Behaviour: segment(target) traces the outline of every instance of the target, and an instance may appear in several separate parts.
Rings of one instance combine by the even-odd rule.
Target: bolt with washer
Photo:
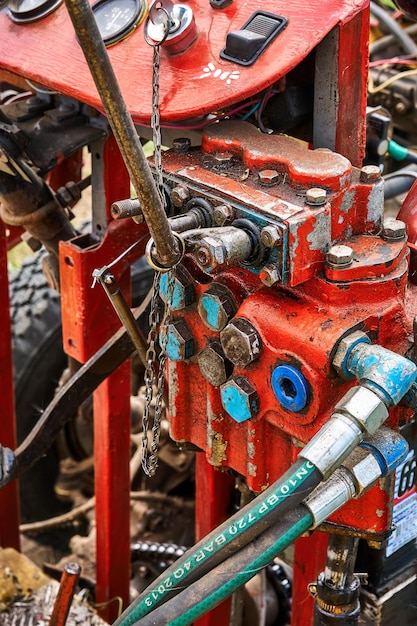
[[[259,277],[262,283],[267,287],[271,287],[275,284],[281,280],[281,275],[277,266],[273,264],[270,264],[263,267],[262,268],[259,273]]]
[[[271,186],[279,183],[280,179],[280,173],[276,170],[271,169],[267,169],[259,172],[258,174],[259,182],[263,185],[267,186]]]
[[[361,168],[360,175],[360,182],[370,184],[377,182],[381,177],[381,172],[379,167],[375,165],[366,165]]]
[[[221,205],[214,208],[214,212],[213,215],[214,221],[218,226],[222,226],[231,224],[235,218],[236,213],[234,208],[229,205]]]
[[[184,185],[177,185],[172,189],[171,194],[171,198],[172,202],[176,208],[182,208],[186,202],[190,199],[190,193],[188,188]]]
[[[400,240],[404,238],[406,234],[406,226],[404,222],[400,220],[394,219],[388,219],[384,221],[383,227],[382,236],[385,240]]]
[[[328,252],[326,256],[326,260],[327,264],[331,267],[340,268],[348,267],[352,264],[353,260],[353,250],[348,245],[338,244],[331,247]]]
[[[269,225],[264,227],[261,231],[260,238],[263,245],[269,248],[273,248],[280,245],[282,242],[282,233],[281,229],[277,226],[273,225]]]
[[[305,200],[306,204],[313,206],[320,206],[326,203],[327,199],[327,194],[326,190],[318,187],[314,187],[307,190]]]

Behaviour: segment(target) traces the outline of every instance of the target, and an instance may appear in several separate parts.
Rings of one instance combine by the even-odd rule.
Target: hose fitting
[[[374,434],[377,430],[388,417],[388,411],[383,401],[372,391],[359,385],[350,389],[335,407],[335,411],[330,419],[300,452],[299,456],[310,461],[321,473],[325,480],[339,467],[343,459],[362,441],[364,434]]]
[[[407,441],[399,434],[387,428],[382,427],[376,436],[368,439],[351,453],[339,470],[325,482],[320,484],[304,501],[305,506],[309,509],[314,521],[312,528],[317,527],[323,522],[338,508],[353,498],[358,498],[366,491],[376,483],[378,479],[390,473],[404,461],[408,453],[409,447]]]
[[[333,360],[333,365],[340,375],[347,380],[357,378],[361,385],[375,392],[384,402],[388,406],[395,406],[409,390],[416,379],[417,373],[417,367],[412,361],[381,346],[372,344],[366,334],[360,331],[356,331],[341,339]]]

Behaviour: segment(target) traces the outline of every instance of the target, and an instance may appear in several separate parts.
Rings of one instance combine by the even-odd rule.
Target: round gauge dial
[[[17,23],[26,23],[38,20],[48,15],[58,7],[64,0],[10,0],[8,4],[8,13],[10,18]]]
[[[106,46],[111,46],[124,38],[133,31],[136,27],[145,17],[147,10],[147,5],[146,0],[100,0],[91,6],[101,35]]]

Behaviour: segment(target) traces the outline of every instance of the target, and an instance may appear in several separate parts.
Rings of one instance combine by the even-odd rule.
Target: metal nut
[[[221,168],[226,167],[231,164],[233,159],[233,155],[231,153],[227,152],[220,152],[216,153],[212,156],[214,165],[219,167]]]
[[[379,167],[375,165],[367,165],[362,167],[360,173],[360,182],[365,183],[373,183],[378,181],[381,177],[381,172]]]
[[[227,225],[232,223],[235,218],[236,213],[233,207],[229,205],[221,205],[216,207],[215,207],[213,215],[215,223],[219,226]]]
[[[394,219],[389,219],[384,221],[382,235],[383,238],[387,240],[400,240],[404,238],[406,234],[406,226],[404,222],[400,220]]]
[[[365,448],[356,447],[343,463],[343,466],[349,470],[354,478],[355,484],[355,497],[358,497],[364,493],[368,488],[374,484],[376,479],[382,475],[381,468],[376,457]]]
[[[166,331],[166,352],[169,359],[176,361],[184,360],[190,358],[194,352],[194,341],[193,336],[189,328],[183,319],[178,319],[168,324]]]
[[[173,140],[172,145],[173,150],[178,153],[184,153],[188,151],[191,147],[191,142],[189,138],[185,137],[180,137]]]
[[[313,206],[319,206],[325,204],[327,198],[327,194],[326,190],[318,187],[314,187],[307,190],[305,200],[306,203]]]
[[[277,266],[273,264],[268,264],[270,265],[265,266],[261,269],[259,273],[259,277],[262,283],[267,286],[271,287],[275,284],[281,280],[281,275]]]
[[[354,387],[349,390],[335,407],[335,411],[349,416],[353,418],[360,424],[362,429],[370,434],[374,434],[381,425],[388,417],[388,411],[383,401],[371,390],[360,385]]]
[[[261,230],[260,238],[263,245],[269,248],[276,247],[282,243],[282,232],[280,228],[276,226],[272,225],[268,225]]]
[[[176,270],[174,278],[174,283],[170,307],[171,310],[180,310],[187,306],[191,305],[195,300],[195,291],[193,281],[190,275],[183,265],[179,265]],[[166,297],[169,277],[169,273],[162,273],[160,281],[160,295],[163,301],[166,302]]]
[[[278,171],[276,170],[270,169],[266,169],[268,170],[263,170],[259,172],[258,176],[259,178],[259,182],[263,185],[269,186],[277,184],[280,180],[280,175]]]
[[[338,268],[350,266],[353,260],[353,250],[348,246],[339,244],[331,247],[326,256],[326,261],[329,266]]]
[[[235,315],[237,307],[232,293],[223,285],[219,283],[212,283],[206,291],[201,297],[198,306],[198,311],[201,318],[205,325],[212,330],[219,331],[223,330],[231,318]]]
[[[245,377],[235,376],[221,387],[220,391],[222,404],[226,412],[237,422],[242,422],[257,416],[259,412],[259,397],[256,390]]]
[[[178,208],[182,208],[186,202],[190,199],[190,193],[188,189],[185,185],[177,185],[172,189],[171,194],[171,199],[174,206]]]
[[[351,379],[353,376],[348,373],[346,366],[350,352],[357,344],[362,342],[371,343],[367,335],[361,331],[355,331],[344,337],[340,340],[335,354],[332,363],[338,374],[344,378]]]
[[[208,382],[216,388],[226,382],[233,370],[233,366],[231,362],[227,360],[225,356],[219,341],[213,341],[201,351],[198,357],[198,361],[201,373]]]
[[[204,242],[196,251],[195,256],[198,263],[203,267],[213,269],[220,265],[223,265],[226,261],[226,250],[221,240],[210,237],[205,237]]]
[[[223,349],[226,356],[231,362],[240,367],[245,367],[254,361],[259,357],[261,350],[261,340],[255,328],[244,318],[235,318],[221,331],[220,338]]]

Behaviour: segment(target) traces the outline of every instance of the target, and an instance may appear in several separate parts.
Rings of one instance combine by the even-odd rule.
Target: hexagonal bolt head
[[[226,356],[231,362],[240,367],[245,367],[254,361],[259,357],[261,350],[261,340],[255,328],[245,318],[235,318],[221,331],[220,338],[223,349]]]
[[[277,266],[273,264],[268,264],[270,265],[265,266],[261,269],[259,273],[259,277],[262,283],[268,287],[272,287],[276,283],[280,282],[281,278],[280,272]]]
[[[360,385],[358,385],[348,390],[344,397],[336,404],[334,411],[336,413],[346,414],[354,419],[361,424],[363,431],[366,431],[370,435],[374,434],[381,425],[388,417],[388,411],[386,406],[382,400],[372,391]]]
[[[194,340],[191,331],[183,319],[178,319],[168,324],[166,331],[166,352],[169,359],[176,361],[184,360],[190,358],[194,352]]]
[[[215,223],[219,226],[222,226],[231,224],[235,218],[236,212],[234,208],[229,205],[221,205],[216,207],[215,207],[213,215]]]
[[[175,152],[180,153],[184,153],[188,151],[191,147],[191,142],[189,138],[184,137],[181,137],[174,139],[172,143],[172,148]]]
[[[406,226],[404,222],[400,220],[394,219],[388,219],[384,221],[382,233],[382,237],[387,240],[400,240],[404,238],[406,234]]]
[[[233,295],[225,286],[219,283],[212,283],[206,291],[202,295],[198,304],[198,311],[201,318],[205,325],[212,330],[219,331],[223,330],[231,318],[235,315],[237,308]]]
[[[212,155],[213,163],[216,166],[221,168],[225,168],[231,164],[233,160],[233,156],[231,153],[227,152],[219,152]]]
[[[363,331],[354,331],[340,340],[337,347],[332,363],[333,366],[337,372],[341,377],[349,379],[354,377],[348,373],[346,368],[348,359],[351,351],[354,347],[360,343],[371,343],[369,338]]]
[[[233,371],[233,365],[225,356],[223,350],[219,341],[213,341],[201,351],[198,357],[198,361],[201,373],[208,382],[215,387],[217,387],[225,383],[232,373]]]
[[[370,184],[377,182],[381,177],[381,172],[379,167],[375,165],[367,165],[362,167],[360,173],[360,182]]]
[[[172,310],[180,310],[192,304],[195,300],[195,292],[193,280],[187,270],[180,264],[175,271],[174,283],[170,308]],[[169,273],[165,273],[161,275],[160,284],[160,295],[163,301],[166,302],[166,298],[169,275]]]
[[[280,175],[278,171],[271,169],[266,169],[268,170],[263,170],[258,173],[259,182],[263,185],[267,186],[271,186],[279,183],[280,179]]]
[[[190,199],[190,193],[188,189],[185,185],[177,185],[172,189],[171,194],[171,199],[174,206],[178,208],[182,208],[186,202]]]
[[[353,261],[353,250],[348,246],[340,244],[331,247],[326,256],[326,261],[329,266],[337,268],[347,267],[351,265]]]
[[[246,378],[239,376],[235,376],[221,387],[220,391],[222,404],[226,412],[237,422],[242,422],[257,416],[259,412],[259,397],[256,390]]]
[[[311,188],[307,190],[305,200],[306,204],[314,206],[319,206],[325,204],[327,200],[327,193],[325,189],[320,188],[316,187],[317,188]]]
[[[203,268],[214,269],[219,266],[223,265],[226,261],[226,251],[223,243],[219,240],[212,237],[204,237],[204,243],[195,251],[195,257],[197,261]]]
[[[282,233],[281,229],[277,226],[272,225],[268,225],[261,230],[260,238],[263,245],[269,248],[272,248],[278,246],[282,243],[283,239]]]

